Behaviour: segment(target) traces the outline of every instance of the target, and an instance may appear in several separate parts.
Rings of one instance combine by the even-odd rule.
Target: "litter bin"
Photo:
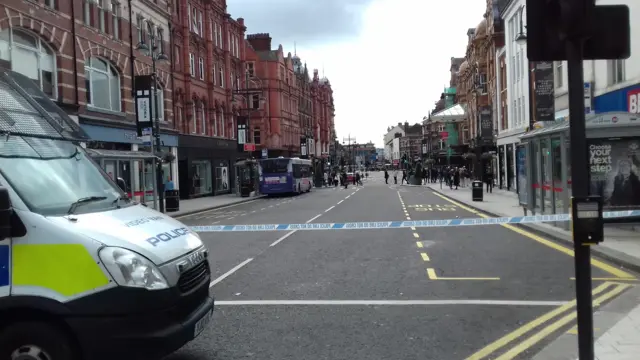
[[[475,201],[483,201],[483,184],[481,181],[475,180],[473,181],[472,182],[472,200]]]
[[[179,211],[179,200],[180,202],[179,194],[179,190],[169,190],[165,191],[165,208],[167,212],[174,212]]]

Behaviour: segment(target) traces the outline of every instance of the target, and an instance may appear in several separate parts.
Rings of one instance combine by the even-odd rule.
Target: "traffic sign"
[[[257,146],[253,143],[245,143],[244,146],[244,151],[255,151],[256,147]]]

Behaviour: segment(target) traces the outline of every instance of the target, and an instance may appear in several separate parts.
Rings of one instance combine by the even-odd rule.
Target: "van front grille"
[[[200,285],[204,281],[210,282],[210,269],[208,261],[206,259],[197,265],[181,274],[177,285],[180,292],[185,293],[189,292]]]

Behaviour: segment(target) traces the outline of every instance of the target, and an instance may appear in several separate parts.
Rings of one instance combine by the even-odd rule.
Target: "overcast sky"
[[[486,0],[433,1],[429,0],[227,0],[228,10],[234,18],[244,17],[248,34],[266,32],[271,33],[273,49],[282,44],[286,53],[294,51],[294,42],[297,46],[297,53],[310,69],[316,68],[329,79],[333,87],[336,110],[335,122],[338,140],[352,136],[358,143],[373,141],[378,147],[382,147],[382,138],[388,126],[407,121],[411,123],[419,122],[433,107],[449,80],[450,56],[464,57],[467,42],[466,33],[468,28],[475,28],[482,18],[486,5]]]

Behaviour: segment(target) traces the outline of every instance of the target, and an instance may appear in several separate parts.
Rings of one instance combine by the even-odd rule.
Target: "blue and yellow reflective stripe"
[[[9,285],[9,277],[10,255],[10,249],[9,245],[0,245],[0,287]]]
[[[46,288],[68,297],[104,286],[109,283],[109,278],[83,245],[79,244],[17,244],[13,246],[12,282],[12,286],[30,286]]]

